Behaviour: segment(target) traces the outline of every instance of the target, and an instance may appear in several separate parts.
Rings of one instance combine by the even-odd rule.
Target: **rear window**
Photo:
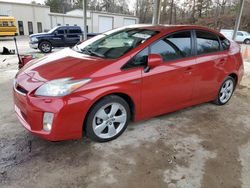
[[[209,32],[203,31],[196,31],[197,45],[197,53],[198,55],[203,54],[205,54],[220,51],[220,44],[218,38],[215,34]]]
[[[3,25],[2,23],[3,26],[8,26],[8,22],[7,21],[3,21]]]

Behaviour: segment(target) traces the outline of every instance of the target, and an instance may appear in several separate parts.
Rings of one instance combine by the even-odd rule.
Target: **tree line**
[[[236,15],[239,8],[239,0],[161,0],[161,13],[160,24],[190,24],[203,25],[214,29],[219,30],[223,28],[229,29],[233,29],[236,18]],[[153,10],[154,0],[136,0],[132,1],[128,0],[87,0],[87,8],[91,10],[99,11],[103,11],[115,13],[135,15],[140,18],[140,23],[151,23],[152,21]],[[70,4],[68,0],[46,0],[45,4],[51,7],[51,12],[64,13],[73,9],[82,8],[82,0],[75,0],[74,4]],[[250,0],[245,0],[245,3],[241,21],[240,29],[250,31]],[[134,5],[130,6],[132,2]]]
[[[224,29],[233,29],[239,7],[239,0],[163,0],[161,3],[161,13],[160,24],[193,24],[206,26],[217,30]],[[152,19],[153,11],[153,5],[152,0],[137,0],[137,4],[135,10],[137,15],[142,23],[150,23]],[[241,22],[240,29],[250,31],[250,0],[245,0],[243,12]]]

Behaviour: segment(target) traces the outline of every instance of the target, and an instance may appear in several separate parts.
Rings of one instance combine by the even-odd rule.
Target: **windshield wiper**
[[[87,48],[85,48],[81,49],[82,52],[86,51],[89,55],[93,55],[99,57],[105,58],[105,56],[104,55],[97,52],[91,50]]]

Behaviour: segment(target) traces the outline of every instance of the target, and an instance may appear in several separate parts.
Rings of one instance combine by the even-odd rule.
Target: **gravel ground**
[[[12,79],[16,72],[16,58],[10,56],[6,57],[0,56],[0,60],[7,59],[0,69],[0,187],[86,187],[90,188],[121,187],[142,187],[197,188],[202,187],[215,188],[220,187],[227,188],[250,187],[250,106],[250,62],[245,62],[245,75],[241,84],[228,104],[224,106],[218,106],[208,103],[188,108],[140,122],[130,124],[124,134],[114,141],[106,143],[96,143],[84,138],[79,140],[58,142],[50,142],[42,140],[28,133],[20,124],[14,114],[11,90],[12,84]]]

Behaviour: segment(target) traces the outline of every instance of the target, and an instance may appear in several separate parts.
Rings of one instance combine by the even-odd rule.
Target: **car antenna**
[[[19,53],[16,40],[16,37],[14,37],[14,40],[17,54],[18,60],[19,60],[18,65],[22,64]]]

